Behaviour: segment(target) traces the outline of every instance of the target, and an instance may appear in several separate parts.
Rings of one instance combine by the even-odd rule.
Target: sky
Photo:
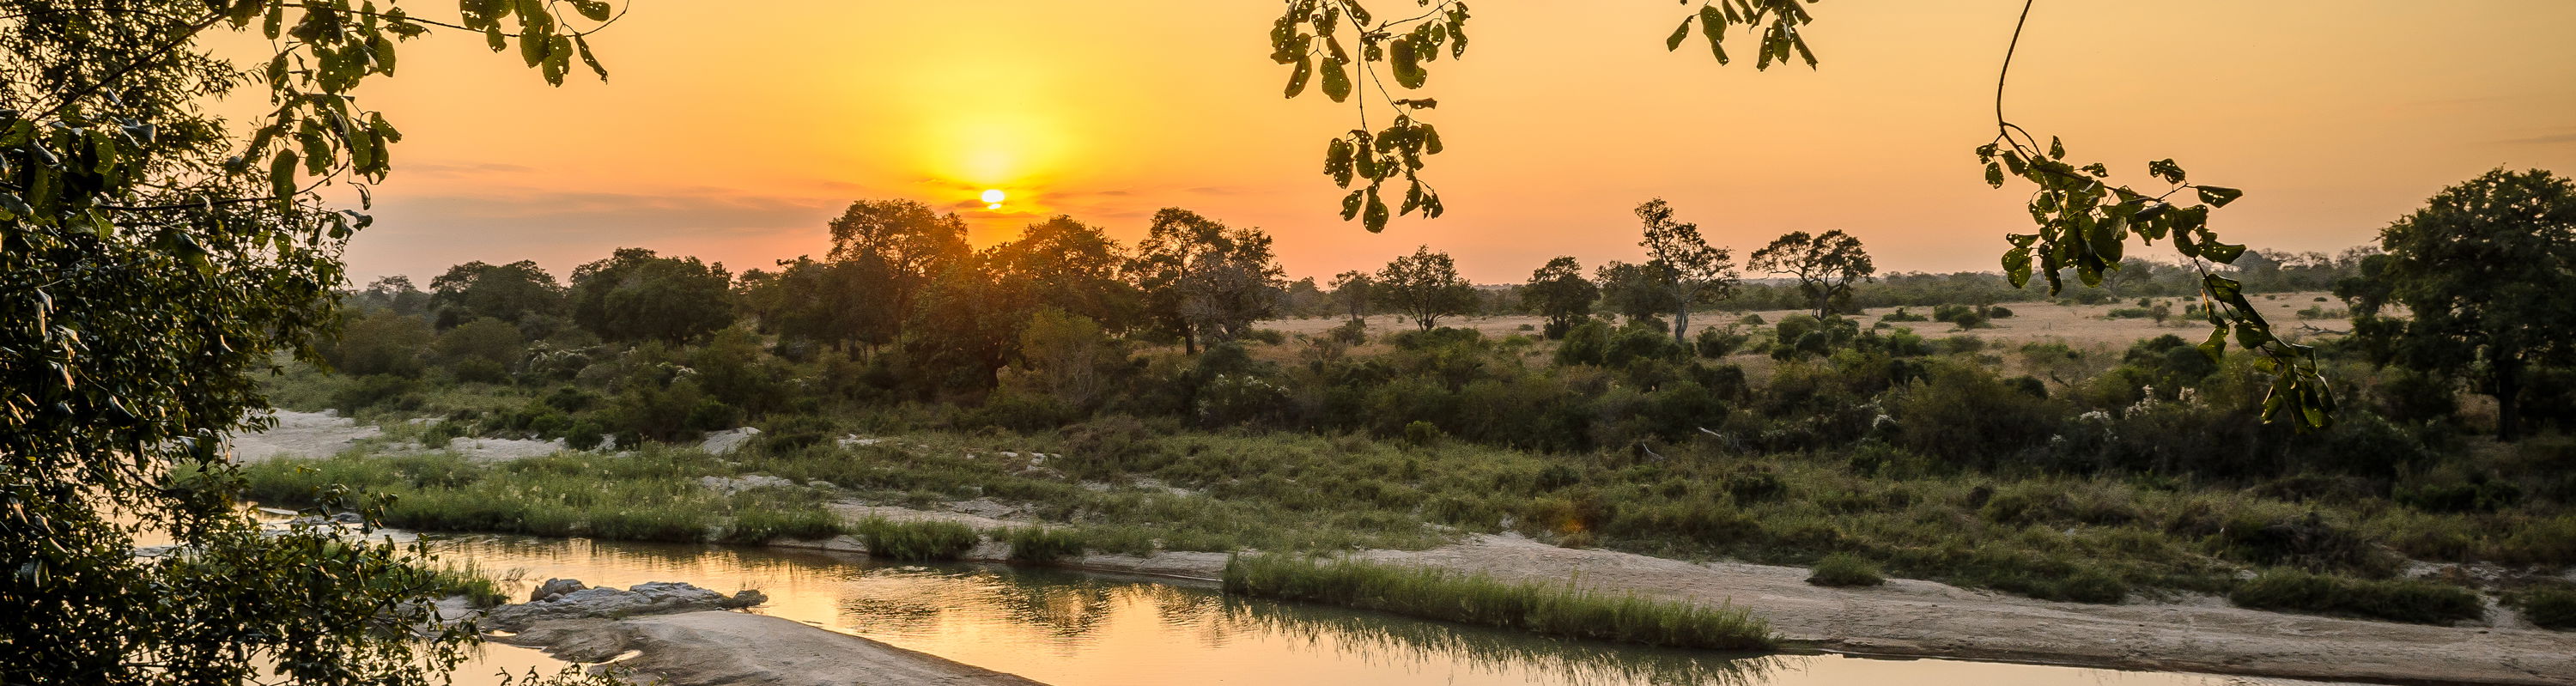
[[[1748,252],[1787,231],[1842,229],[1863,239],[1883,271],[1993,270],[2005,231],[2027,230],[2026,189],[1989,189],[1970,150],[1992,138],[1995,74],[2022,3],[2005,0],[1840,0],[1817,4],[1806,35],[1822,66],[1719,66],[1696,41],[1668,54],[1662,39],[1691,7],[1647,0],[1474,2],[1467,59],[1435,62],[1425,89],[1447,149],[1424,172],[1449,206],[1440,220],[1398,219],[1381,235],[1337,218],[1339,191],[1319,170],[1325,142],[1357,124],[1353,105],[1280,95],[1288,70],[1267,59],[1276,2],[1157,0],[926,2],[787,0],[755,3],[634,0],[631,13],[591,41],[611,74],[606,83],[578,74],[559,89],[468,33],[444,32],[405,44],[397,78],[372,80],[357,95],[403,130],[392,179],[374,189],[376,222],[345,253],[353,282],[404,273],[420,284],[456,262],[534,260],[561,276],[622,246],[699,256],[740,270],[829,249],[826,221],[855,199],[911,198],[960,213],[978,247],[1013,238],[1024,225],[1063,212],[1132,243],[1156,208],[1177,207],[1269,232],[1291,278],[1375,268],[1421,244],[1453,254],[1470,280],[1517,283],[1550,257],[1639,260],[1634,205],[1660,196],[1716,243]],[[2145,162],[2171,156],[2200,181],[2247,190],[2212,221],[2224,237],[2260,248],[2330,252],[2374,240],[2375,232],[2443,187],[2497,167],[2576,170],[2576,3],[2563,0],[2275,0],[2040,1],[2022,39],[2005,105],[2016,124],[2065,139],[2073,159],[2108,162],[2118,180],[2146,184]],[[987,188],[1009,195],[999,210],[976,199]],[[1380,15],[1412,8],[1402,0],[1375,0]],[[1730,51],[1749,55],[1751,38],[1735,34]]]

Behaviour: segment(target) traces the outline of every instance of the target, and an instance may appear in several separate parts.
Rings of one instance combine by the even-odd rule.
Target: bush
[[[2015,313],[2010,309],[2003,306],[1998,305],[1985,308],[1985,316],[1990,319],[2002,319],[2014,317]]]
[[[1907,308],[1899,307],[1896,311],[1882,316],[1879,321],[1893,323],[1929,321],[1930,318],[1919,314],[1910,313]]]
[[[962,556],[982,540],[972,528],[960,523],[940,521],[917,521],[897,522],[879,518],[869,518],[850,528],[865,542],[869,556],[903,561],[954,560]]]
[[[1069,530],[1031,526],[1011,529],[1003,533],[1010,548],[1009,559],[1016,562],[1034,565],[1050,565],[1063,558],[1081,555],[1086,551],[1082,537]]]
[[[2576,586],[2550,585],[2531,588],[2508,596],[2506,603],[2521,612],[2525,619],[2540,627],[2561,631],[2576,630]]]
[[[332,406],[343,416],[353,416],[365,410],[383,407],[398,409],[410,409],[418,407],[421,401],[416,393],[417,383],[411,379],[387,374],[361,376],[353,382],[342,386],[332,396]]]
[[[1733,326],[1722,328],[1711,328],[1702,330],[1696,338],[1695,348],[1698,355],[1705,358],[1724,358],[1741,349],[1750,337],[1740,332]]]
[[[2290,569],[2272,569],[2242,583],[2228,597],[2237,606],[2257,609],[2354,616],[2413,623],[2442,624],[2483,616],[2483,603],[2475,592],[2457,586],[2417,580],[2370,581],[2316,574]]]
[[[1885,580],[1873,563],[1845,553],[1837,553],[1826,556],[1816,564],[1807,582],[1815,585],[1833,587],[1875,586],[1883,584]]]

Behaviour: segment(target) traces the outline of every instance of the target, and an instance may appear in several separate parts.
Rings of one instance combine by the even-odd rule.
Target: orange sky
[[[1009,238],[1035,215],[1068,212],[1132,242],[1153,209],[1173,205],[1272,233],[1292,278],[1377,266],[1421,243],[1450,252],[1476,282],[1518,282],[1552,255],[1636,260],[1634,204],[1660,195],[1718,242],[1749,250],[1788,230],[1846,229],[1866,241],[1883,270],[1992,270],[2002,233],[2024,225],[2023,191],[1987,189],[1970,149],[1990,138],[1993,72],[2020,3],[2009,0],[1838,0],[1817,5],[1809,37],[1822,69],[1718,66],[1695,44],[1667,54],[1661,39],[1686,10],[1666,1],[1476,1],[1468,59],[1434,63],[1428,93],[1448,150],[1427,171],[1451,210],[1439,221],[1400,220],[1379,236],[1335,216],[1339,191],[1318,171],[1324,141],[1354,124],[1350,105],[1279,97],[1286,71],[1267,60],[1272,1],[917,2],[785,0],[755,3],[638,0],[632,15],[594,41],[613,76],[550,89],[512,53],[488,54],[473,35],[448,32],[406,45],[399,76],[359,91],[406,133],[391,181],[376,190],[378,223],[348,249],[353,280],[401,272],[421,283],[455,262],[536,259],[560,276],[623,245],[701,256],[741,269],[827,249],[824,221],[853,199],[905,197],[954,207],[974,221],[978,246]],[[2227,237],[2260,247],[2329,251],[2355,244],[2444,185],[2497,166],[2576,169],[2576,1],[2492,0],[2427,5],[2393,0],[2041,1],[2024,38],[2008,108],[2017,122],[2138,183],[2147,159],[2175,157],[2199,180],[2249,191],[2215,220]],[[989,186],[1013,196],[999,212],[974,201]]]

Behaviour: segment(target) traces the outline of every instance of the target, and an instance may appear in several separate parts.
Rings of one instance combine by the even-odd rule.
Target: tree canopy
[[[1534,271],[1522,291],[1523,301],[1547,320],[1542,332],[1547,339],[1560,339],[1575,326],[1590,319],[1595,300],[1600,296],[1601,288],[1585,277],[1578,261],[1572,256],[1558,256]]]
[[[1643,238],[1640,244],[1646,248],[1650,260],[1645,267],[1670,295],[1669,304],[1674,315],[1673,335],[1676,342],[1687,341],[1690,310],[1697,305],[1725,298],[1732,294],[1738,279],[1731,249],[1709,245],[1694,224],[1676,221],[1671,206],[1660,198],[1639,205],[1634,212],[1643,223]]]
[[[1473,286],[1458,274],[1454,260],[1444,252],[1434,252],[1426,245],[1420,247],[1412,254],[1396,258],[1378,272],[1374,288],[1378,298],[1414,320],[1420,330],[1429,331],[1436,328],[1439,317],[1472,313],[1478,304],[1477,292]]]
[[[2435,194],[2424,207],[2394,222],[2381,233],[2384,258],[2374,258],[2378,287],[2369,291],[2364,312],[2378,312],[2382,296],[2406,307],[2410,318],[2398,321],[2364,313],[2355,331],[2402,366],[2474,379],[2474,388],[2497,399],[2499,438],[2510,441],[2520,437],[2522,397],[2534,367],[2576,363],[2576,276],[2576,183],[2542,170],[2515,172],[2498,169]]]
[[[428,619],[432,579],[417,556],[379,545],[350,545],[311,530],[267,537],[234,508],[241,483],[223,448],[228,433],[264,426],[267,403],[253,377],[283,353],[314,357],[315,334],[334,319],[342,244],[370,218],[328,205],[314,191],[325,184],[351,187],[365,210],[369,185],[387,177],[401,132],[354,96],[360,83],[395,73],[401,43],[444,27],[480,34],[496,51],[517,42],[523,61],[559,84],[576,58],[601,75],[584,36],[614,17],[605,1],[558,3],[467,1],[457,22],[424,19],[399,8],[281,0],[139,0],[112,2],[0,1],[0,318],[0,500],[0,554],[14,569],[0,581],[0,683],[237,683],[268,671],[304,683],[428,683],[457,661],[472,635],[460,627],[418,643],[384,638]],[[274,47],[269,58],[242,69],[212,47],[223,32],[248,33]],[[214,114],[214,102],[244,90],[263,107],[244,134]],[[186,553],[138,557],[133,537],[146,528],[170,533]]]
[[[1812,234],[1802,231],[1788,233],[1750,255],[1749,265],[1754,269],[1792,276],[1798,280],[1800,290],[1810,298],[1819,319],[1850,308],[1851,286],[1855,281],[1869,279],[1876,271],[1874,264],[1859,240],[1840,230],[1831,230],[1821,234]]]

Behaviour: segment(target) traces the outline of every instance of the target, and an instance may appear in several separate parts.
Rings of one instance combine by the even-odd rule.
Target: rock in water
[[[548,601],[570,593],[583,590],[588,588],[582,581],[572,579],[549,578],[532,592],[529,602]]]
[[[486,613],[486,624],[493,628],[516,631],[542,621],[597,618],[614,619],[642,615],[743,608],[766,602],[765,595],[755,590],[746,590],[731,597],[686,583],[654,582],[636,585],[626,590],[607,588],[585,588],[560,594],[549,599],[495,608]]]

